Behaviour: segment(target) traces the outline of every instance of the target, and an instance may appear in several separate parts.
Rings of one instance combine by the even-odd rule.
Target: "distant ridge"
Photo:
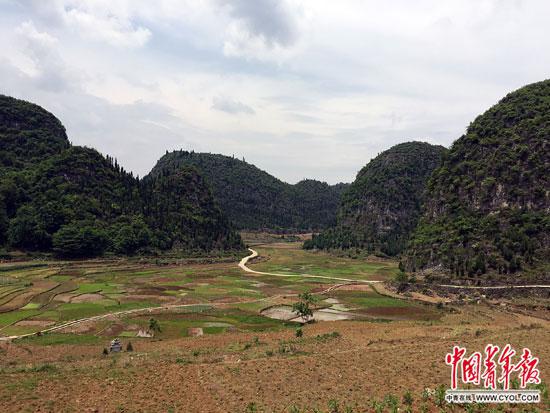
[[[431,269],[438,273],[445,272],[459,277],[492,274],[508,275],[520,271],[533,278],[549,279],[550,236],[550,79],[529,85],[509,94],[479,117],[468,127],[467,132],[454,143],[440,168],[435,171],[429,183],[425,210],[403,260],[406,268],[413,271]]]
[[[140,180],[124,170],[114,159],[102,155],[94,149],[70,145],[63,126],[55,116],[35,104],[0,95],[0,246],[27,251],[54,252],[58,255],[70,258],[98,256],[104,253],[125,254],[152,253],[169,250],[191,253],[218,250],[242,249],[243,244],[217,206],[208,187],[196,169],[184,167],[169,177]]]
[[[166,152],[152,170],[150,176],[168,175],[182,167],[193,167],[200,171],[211,185],[213,193],[221,208],[237,229],[266,230],[298,230],[302,231],[322,229],[334,224],[336,219],[336,211],[343,191],[349,185],[345,184],[330,185],[316,180],[305,180],[293,185],[284,182],[251,164],[233,157],[216,154],[181,151]]]
[[[405,247],[411,232],[415,227],[421,211],[422,196],[429,176],[440,163],[446,148],[422,142],[406,142],[394,146],[378,155],[359,171],[355,180],[342,196],[342,201],[338,211],[337,225],[323,232],[304,244],[305,249],[356,249],[393,256],[399,254]]]

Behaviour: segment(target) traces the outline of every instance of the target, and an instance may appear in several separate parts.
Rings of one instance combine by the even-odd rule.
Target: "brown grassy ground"
[[[132,338],[135,352],[101,356],[102,345],[71,345],[41,346],[27,340],[0,346],[0,405],[5,412],[25,411],[58,412],[63,411],[86,412],[242,412],[249,411],[286,412],[293,406],[326,408],[330,399],[338,399],[342,405],[347,404],[359,411],[372,411],[372,402],[392,393],[400,399],[407,390],[411,390],[414,398],[412,411],[421,411],[420,395],[423,389],[449,384],[449,369],[444,363],[444,356],[455,343],[467,347],[468,351],[482,350],[487,343],[503,345],[510,342],[517,350],[527,346],[539,357],[542,378],[546,380],[550,365],[550,335],[549,322],[533,317],[510,313],[496,306],[468,305],[447,313],[437,322],[399,321],[384,323],[363,321],[321,322],[304,327],[304,335],[300,340],[295,338],[292,330],[262,333],[236,332],[160,341],[140,341]],[[428,400],[429,411],[442,411]],[[336,331],[340,336],[329,334]]]

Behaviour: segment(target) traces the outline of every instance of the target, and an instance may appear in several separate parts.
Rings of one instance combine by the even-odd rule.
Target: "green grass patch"
[[[49,333],[38,336],[34,336],[23,339],[17,342],[28,344],[41,345],[61,345],[65,344],[82,345],[94,345],[106,340],[104,339],[93,335],[83,334],[73,334],[69,333],[65,334],[61,333]]]
[[[85,283],[79,285],[76,291],[77,294],[92,293],[96,292],[111,293],[116,293],[120,291],[119,284],[97,283]]]
[[[338,299],[339,301],[352,307],[370,308],[377,307],[409,307],[413,305],[407,301],[381,295],[374,292],[348,291],[342,292],[337,291],[331,294],[333,297]]]
[[[29,303],[20,309],[24,310],[39,309],[42,305],[43,304],[31,302]]]
[[[13,324],[19,321],[27,318],[32,317],[40,313],[40,311],[36,310],[19,310],[17,311],[9,312],[0,314],[0,328]]]
[[[298,244],[295,248],[272,248],[266,247],[258,248],[259,255],[269,256],[270,260],[256,264],[252,264],[252,268],[258,271],[286,274],[302,274],[317,275],[329,277],[355,279],[361,280],[380,279],[389,279],[399,272],[396,261],[380,261],[356,259],[343,257],[339,257],[326,253],[301,250]]]

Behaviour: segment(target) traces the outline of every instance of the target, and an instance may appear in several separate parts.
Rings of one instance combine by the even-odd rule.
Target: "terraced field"
[[[141,308],[145,311],[87,322],[65,328],[56,332],[69,342],[81,340],[70,335],[90,335],[95,337],[112,338],[118,336],[131,337],[148,328],[148,320],[154,316],[162,326],[156,337],[169,338],[187,336],[191,328],[202,328],[204,334],[220,333],[224,331],[277,329],[294,327],[296,323],[264,316],[263,309],[279,305],[290,306],[298,294],[308,291],[320,293],[332,285],[330,280],[303,277],[281,278],[274,276],[245,273],[232,262],[205,264],[158,265],[154,263],[118,260],[114,261],[93,261],[5,264],[2,268],[2,286],[0,292],[0,336],[12,336],[32,333],[74,320]],[[252,266],[256,268],[283,272],[306,273],[328,277],[346,276],[351,279],[365,280],[388,279],[396,273],[396,263],[388,261],[360,261],[301,250],[299,242],[264,245],[259,248],[262,260]],[[348,313],[343,318],[363,319],[438,318],[437,312],[403,300],[381,296],[369,287],[368,291],[345,291],[339,288],[318,298],[317,310]],[[201,305],[193,310],[185,305]],[[397,311],[404,308],[408,311]]]
[[[541,371],[545,381],[550,351],[547,345],[550,331],[545,297],[532,298],[530,307],[517,307],[512,300],[493,302],[480,296],[461,305],[436,306],[437,297],[430,297],[432,304],[412,300],[410,297],[395,294],[378,284],[332,282],[327,278],[279,276],[248,273],[237,267],[237,260],[213,263],[159,263],[133,260],[4,264],[1,268],[0,335],[8,336],[41,331],[71,320],[105,315],[104,317],[70,325],[59,330],[10,342],[0,341],[0,405],[4,411],[315,412],[470,411],[460,406],[448,411],[439,390],[448,386],[449,373],[443,357],[458,341],[469,349],[482,351],[487,342],[504,345],[507,341],[517,348],[528,345],[541,358]],[[358,280],[388,280],[397,272],[396,263],[377,259],[363,261],[300,250],[300,243],[280,243],[254,246],[261,256],[249,263],[249,267],[259,271],[308,274]],[[291,309],[299,293],[312,292],[316,302],[313,305],[318,322],[302,325]],[[125,347],[132,342],[133,351],[104,355],[103,350],[114,337],[120,337]],[[487,406],[475,410],[486,413],[491,411],[523,411],[521,406],[500,406],[500,410],[492,410]],[[151,330],[151,320],[154,320],[159,329]],[[153,337],[137,337],[145,332]],[[548,392],[544,383],[539,388]]]

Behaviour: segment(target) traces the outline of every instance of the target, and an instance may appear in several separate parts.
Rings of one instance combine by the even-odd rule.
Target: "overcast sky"
[[[401,141],[420,140],[449,146],[476,116],[510,91],[529,83],[550,77],[550,0],[459,0],[455,1],[275,0],[0,0],[0,93],[36,102],[60,117],[73,144],[90,146],[116,157],[125,168],[143,176],[167,150],[180,149],[236,155],[290,183],[313,177],[331,183],[352,181],[359,169],[378,153]]]

